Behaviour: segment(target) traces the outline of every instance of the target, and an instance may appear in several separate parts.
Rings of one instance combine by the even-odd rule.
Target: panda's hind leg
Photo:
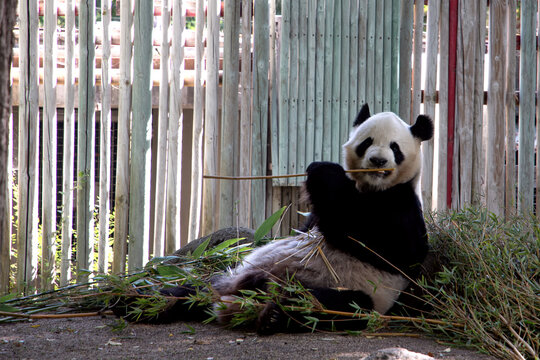
[[[285,304],[279,305],[273,302],[269,302],[261,312],[258,319],[257,326],[257,332],[263,335],[267,335],[279,332],[297,332],[317,330],[335,330],[339,331],[364,329],[368,321],[341,314],[318,312],[314,314],[309,314],[299,311],[284,311]],[[354,313],[357,309],[351,304],[355,304],[362,309],[369,310],[373,309],[373,303],[371,297],[362,291],[346,290],[341,290],[329,288],[317,288],[309,291],[321,305],[324,309],[334,311],[341,312]],[[319,319],[317,323],[307,321],[306,316]]]

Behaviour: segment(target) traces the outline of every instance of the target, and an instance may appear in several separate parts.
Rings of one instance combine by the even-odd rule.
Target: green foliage
[[[263,238],[270,232],[272,228],[281,218],[283,214],[287,208],[287,205],[278,210],[262,223],[256,231],[254,235],[254,245],[255,247],[263,245],[266,241],[265,242]]]
[[[431,244],[435,251],[442,256],[443,267],[432,285],[423,285],[430,293],[428,299],[435,308],[433,315],[448,322],[446,326],[422,324],[421,329],[439,335],[443,334],[451,342],[475,347],[504,358],[521,358],[538,359],[540,347],[540,227],[538,222],[533,216],[516,218],[505,221],[486,211],[472,208],[461,211],[436,215],[428,221]],[[457,327],[452,323],[462,323],[464,327]]]

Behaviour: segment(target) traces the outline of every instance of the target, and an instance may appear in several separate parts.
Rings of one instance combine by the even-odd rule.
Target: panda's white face
[[[413,186],[417,185],[421,167],[421,141],[431,138],[433,129],[431,121],[428,117],[422,116],[415,125],[409,126],[395,114],[390,112],[383,112],[369,117],[369,108],[366,113],[363,109],[355,122],[355,126],[351,132],[349,140],[343,145],[345,169],[395,169],[391,171],[384,171],[349,173],[350,177],[354,180],[359,191],[382,191],[399,184],[411,181]]]

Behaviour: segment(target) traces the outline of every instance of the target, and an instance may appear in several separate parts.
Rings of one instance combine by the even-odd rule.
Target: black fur
[[[353,127],[355,127],[359,125],[369,118],[371,117],[371,116],[368,104],[364,104],[361,109],[356,118],[353,124]]]
[[[416,276],[419,270],[419,265],[424,259],[427,253],[427,234],[420,203],[411,183],[400,184],[384,191],[360,193],[356,188],[354,181],[347,177],[343,168],[338,164],[326,162],[315,162],[308,167],[306,187],[312,206],[312,225],[317,225],[328,243],[341,250],[390,273],[399,273],[399,269],[410,276]]]
[[[411,126],[410,130],[413,135],[423,141],[426,140],[432,139],[434,130],[432,121],[430,117],[426,115],[419,115],[416,120],[415,124]]]

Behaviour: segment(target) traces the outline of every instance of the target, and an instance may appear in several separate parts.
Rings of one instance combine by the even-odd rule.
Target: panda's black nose
[[[374,156],[369,159],[372,164],[377,167],[381,167],[385,165],[387,162],[387,160],[383,158],[377,157]]]

